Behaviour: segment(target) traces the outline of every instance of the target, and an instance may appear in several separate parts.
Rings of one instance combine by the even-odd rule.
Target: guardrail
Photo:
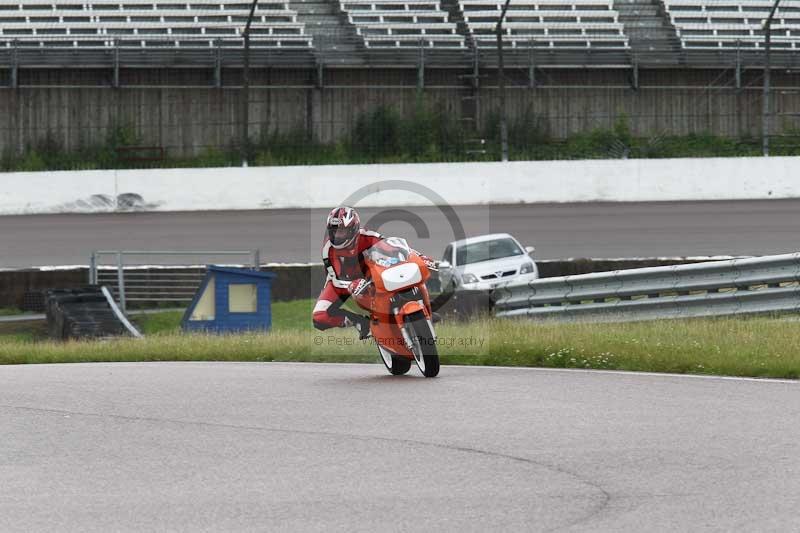
[[[494,307],[497,317],[532,317],[555,320],[570,321],[582,320],[603,322],[787,312],[800,312],[800,252],[781,255],[707,262],[693,264],[645,268],[541,279],[525,284],[509,284],[497,287],[493,292]]]

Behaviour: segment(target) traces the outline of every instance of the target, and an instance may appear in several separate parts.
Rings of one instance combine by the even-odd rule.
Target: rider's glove
[[[355,280],[348,285],[348,290],[351,295],[355,297],[360,297],[365,292],[367,288],[370,284],[367,280],[362,278],[363,279]]]
[[[438,268],[437,262],[429,257],[422,254],[421,258],[425,264],[429,269],[437,270]]]

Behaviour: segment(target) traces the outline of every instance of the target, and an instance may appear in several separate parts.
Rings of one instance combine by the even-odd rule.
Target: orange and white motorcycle
[[[377,345],[384,364],[391,374],[398,375],[407,373],[413,361],[425,377],[435,377],[439,373],[440,365],[429,297],[425,283],[430,276],[430,265],[409,247],[404,238],[391,237],[383,239],[363,252],[363,262],[366,272],[365,281],[352,293],[357,305],[370,312],[370,332]]]

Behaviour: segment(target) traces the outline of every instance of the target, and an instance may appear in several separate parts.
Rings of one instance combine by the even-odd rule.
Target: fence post
[[[317,89],[324,89],[324,59],[320,59],[317,63],[316,68],[316,74],[315,85]]]
[[[762,155],[766,157],[769,156],[769,137],[771,128],[770,119],[770,103],[771,65],[770,42],[771,24],[767,22],[765,34],[765,55],[762,94]]]
[[[769,144],[769,138],[771,130],[771,112],[770,101],[771,79],[771,37],[772,21],[781,0],[775,0],[769,15],[762,25],[765,37],[764,44],[764,68],[762,94],[763,105],[762,116],[762,154],[765,158],[770,155]]]
[[[222,59],[221,44],[220,39],[215,39],[215,54],[214,77],[214,87],[218,89],[222,87]]]
[[[114,42],[114,52],[113,59],[114,57],[113,88],[119,88],[120,78],[119,74],[120,74],[119,48],[119,39],[115,37]]]
[[[498,84],[500,104],[500,130],[501,152],[501,161],[505,162],[509,161],[508,129],[507,127],[506,104],[506,89],[504,68],[503,37],[503,23],[509,6],[510,0],[506,0],[495,28],[496,40],[498,59]]]
[[[741,50],[741,41],[737,39],[736,67],[735,76],[736,89],[740,91],[742,88],[742,73]]]
[[[117,251],[117,267],[118,271],[117,275],[118,279],[118,291],[120,306],[123,312],[126,312],[126,300],[125,295],[124,276],[124,272],[123,255],[121,251]]]
[[[417,90],[419,94],[424,90],[425,82],[425,55],[424,42],[422,38],[420,38],[419,43],[419,58],[418,62],[417,83]]]
[[[254,251],[253,249],[253,261],[254,269],[259,271],[261,262],[260,261],[260,251],[259,249],[255,249]]]
[[[535,69],[534,50],[535,42],[535,38],[531,38],[529,42],[529,50],[528,81],[530,89],[535,89],[536,87]]]
[[[89,284],[93,285],[97,284],[97,258],[96,251],[92,251],[90,258],[89,273]]]
[[[248,167],[249,147],[249,129],[250,95],[249,91],[250,87],[250,29],[256,7],[259,0],[253,0],[250,9],[249,14],[243,32],[243,59],[242,78],[241,107],[240,111],[241,115],[240,134],[242,167]]]
[[[14,39],[13,41],[11,73],[10,86],[15,90],[18,86],[18,40]]]

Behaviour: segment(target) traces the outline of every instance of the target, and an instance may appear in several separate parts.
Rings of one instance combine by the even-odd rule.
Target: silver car
[[[517,239],[505,232],[468,238],[448,244],[439,263],[439,274],[442,290],[451,289],[486,290],[491,289],[501,283],[512,281],[525,281],[539,279],[538,268],[529,255],[535,250],[532,246],[522,246]]]

